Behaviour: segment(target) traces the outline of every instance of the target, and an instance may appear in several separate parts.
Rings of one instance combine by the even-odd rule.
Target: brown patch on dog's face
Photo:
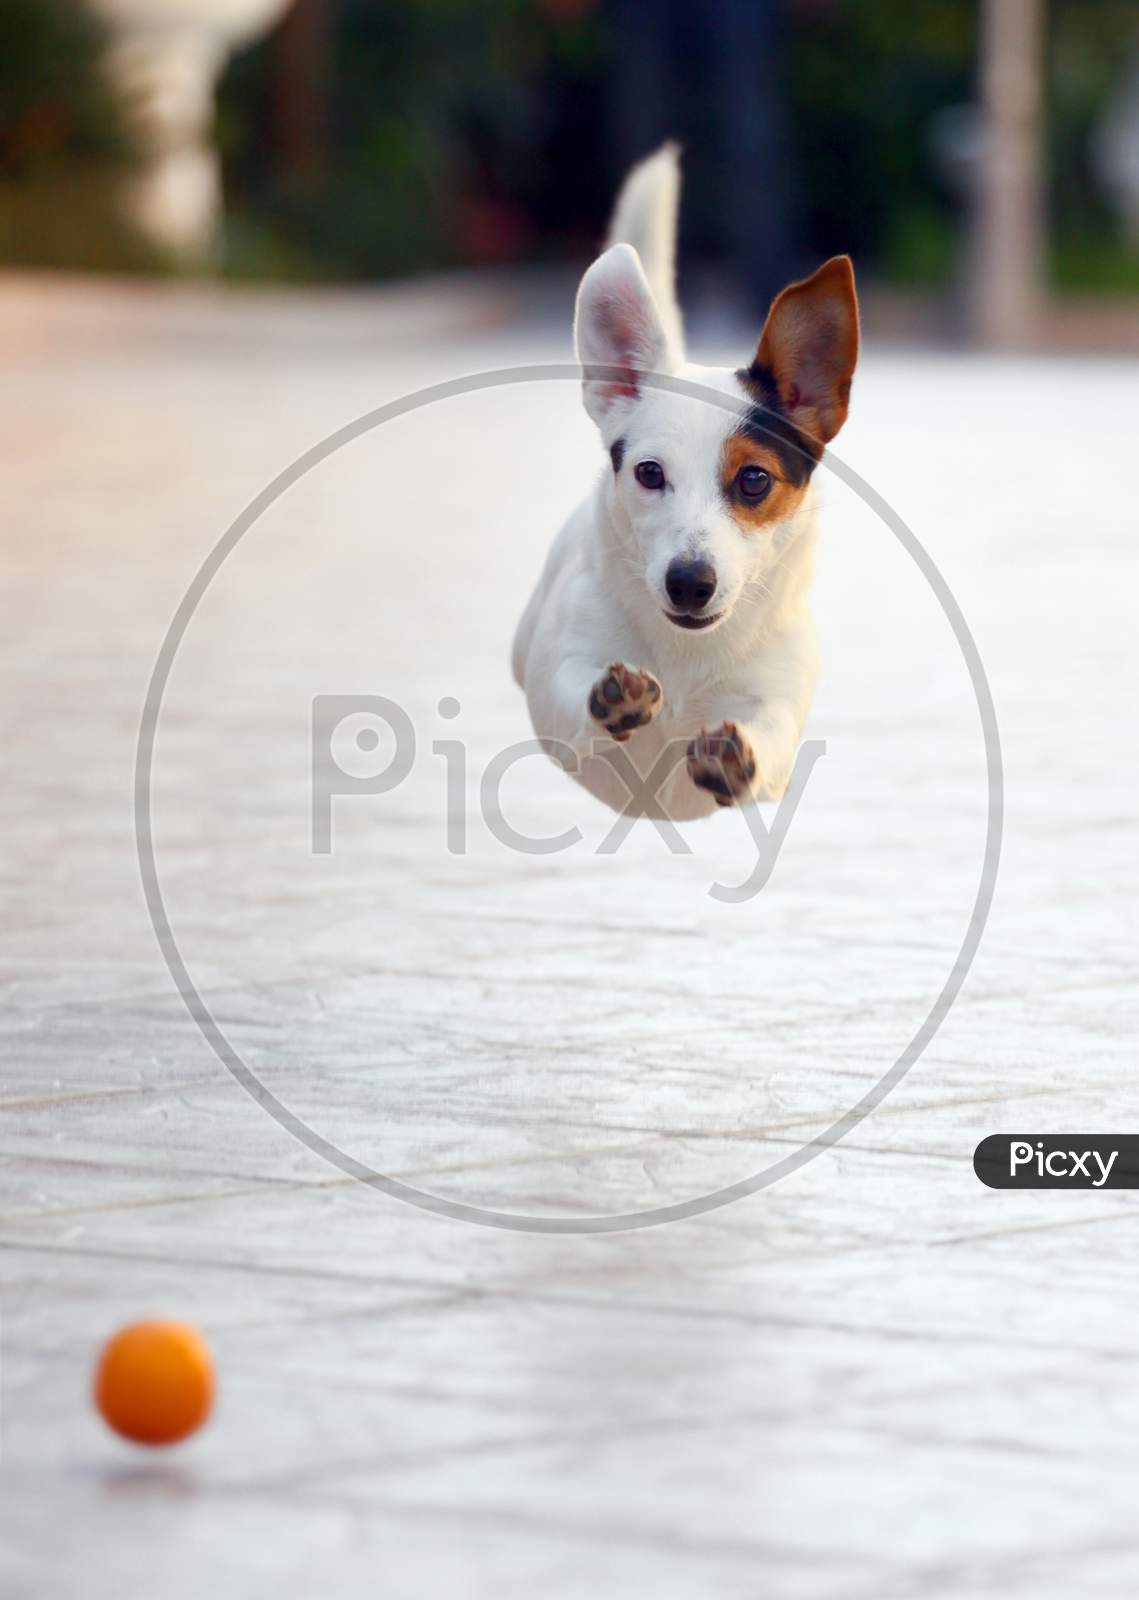
[[[794,484],[787,480],[779,453],[743,433],[729,435],[724,445],[721,460],[721,490],[733,518],[744,532],[758,532],[793,515],[806,492],[806,483]],[[747,491],[758,487],[763,490],[758,496]],[[766,475],[766,488],[761,478],[756,478],[756,473]]]

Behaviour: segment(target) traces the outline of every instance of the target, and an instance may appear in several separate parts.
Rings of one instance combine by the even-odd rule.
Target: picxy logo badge
[[[1026,1135],[991,1135],[981,1141],[974,1153],[974,1169],[978,1178],[992,1189],[1091,1189],[1139,1187],[1139,1136],[1115,1135]]]

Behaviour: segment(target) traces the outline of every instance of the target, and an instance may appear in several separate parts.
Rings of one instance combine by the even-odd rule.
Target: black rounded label
[[[977,1177],[992,1189],[1110,1189],[1139,1188],[1139,1136],[1071,1134],[991,1135],[982,1140],[974,1152],[973,1164]]]

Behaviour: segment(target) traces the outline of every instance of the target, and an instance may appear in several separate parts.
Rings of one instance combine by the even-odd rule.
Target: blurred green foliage
[[[152,270],[160,264],[153,250],[121,221],[115,201],[116,182],[133,160],[131,141],[121,114],[98,68],[104,40],[94,20],[70,0],[0,0],[0,260],[19,265]]]
[[[230,231],[228,261],[236,272],[285,270],[337,276],[380,275],[433,265],[558,253],[581,220],[581,194],[597,164],[596,140],[587,138],[577,158],[558,142],[567,122],[578,126],[591,108],[596,122],[603,30],[589,7],[496,0],[325,0],[328,15],[323,126],[308,167],[282,161],[280,82],[275,41],[265,40],[231,63],[219,93],[219,135],[234,226]]]
[[[281,29],[233,58],[220,84],[216,132],[228,193],[224,271],[250,278],[321,279],[369,278],[445,265],[585,255],[600,235],[615,176],[608,133],[618,35],[606,0],[306,0],[319,24],[312,58],[284,49]],[[978,0],[787,0],[784,75],[796,233],[808,256],[847,250],[889,282],[945,287],[956,273],[961,253],[964,175],[946,158],[955,112],[975,99]],[[122,117],[102,86],[99,30],[73,0],[0,0],[0,259],[22,263],[154,268],[154,255],[115,219],[114,183],[132,157]],[[1048,0],[1048,155],[1054,279],[1062,288],[1139,289],[1139,264],[1095,180],[1090,154],[1094,131],[1129,53],[1138,46],[1135,0]],[[698,244],[716,234],[700,216],[700,185],[693,185],[691,238]],[[301,85],[305,116],[296,117],[297,71],[311,79]],[[761,184],[741,202],[762,204]]]
[[[1050,0],[1047,85],[1048,162],[1053,282],[1058,289],[1139,293],[1139,253],[1121,238],[1120,226],[1091,172],[1090,151],[1098,119],[1127,66],[1139,53],[1139,7],[1131,0]]]
[[[65,161],[122,158],[127,151],[118,113],[96,69],[103,40],[94,20],[68,0],[0,0],[0,171],[5,176],[29,176]]]
[[[843,0],[809,9],[791,35],[788,84],[804,200],[803,230],[817,254],[845,248],[876,264],[880,277],[896,283],[946,287],[960,266],[964,197],[936,153],[934,133],[940,115],[975,100],[980,7],[968,0]],[[1045,105],[1047,193],[1053,285],[1058,289],[1139,292],[1139,254],[1125,239],[1093,169],[1091,152],[1096,127],[1128,61],[1139,49],[1139,10],[1133,0],[1047,0]]]
[[[807,240],[816,255],[844,249],[876,264],[883,275],[904,282],[943,283],[952,273],[959,202],[936,169],[931,137],[931,121],[940,110],[968,103],[974,94],[978,7],[958,0],[847,0],[811,11],[791,36],[788,84]]]
[[[328,0],[332,21],[325,167],[304,177],[287,174],[275,160],[268,86],[273,70],[273,41],[263,42],[233,64],[222,93],[222,133],[231,197],[230,267],[237,272],[367,276],[473,260],[585,253],[601,234],[614,176],[605,146],[610,67],[618,42],[606,6],[572,0]],[[947,287],[960,264],[965,180],[937,150],[938,119],[974,101],[980,8],[973,0],[801,0],[788,7],[785,78],[798,234],[808,255],[850,250],[890,282]],[[1139,288],[1139,261],[1124,241],[1091,171],[1091,136],[1128,52],[1138,45],[1135,0],[1048,0],[1048,156],[1055,282],[1064,288]],[[693,239],[710,235],[698,191],[690,195]]]

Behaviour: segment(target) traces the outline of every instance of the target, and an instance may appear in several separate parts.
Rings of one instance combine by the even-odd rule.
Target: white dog
[[[617,204],[607,249],[585,273],[577,298],[575,336],[586,410],[599,429],[612,466],[558,535],[517,631],[512,661],[537,734],[548,752],[607,805],[680,820],[708,814],[716,806],[779,797],[788,783],[818,669],[815,630],[807,604],[816,536],[810,474],[845,419],[858,346],[858,313],[851,260],[838,256],[775,298],[751,364],[736,372],[686,363],[673,279],[679,180],[676,150],[668,145],[630,172]],[[644,781],[631,803],[627,755],[612,743],[624,744]],[[701,400],[669,380],[715,393]]]

